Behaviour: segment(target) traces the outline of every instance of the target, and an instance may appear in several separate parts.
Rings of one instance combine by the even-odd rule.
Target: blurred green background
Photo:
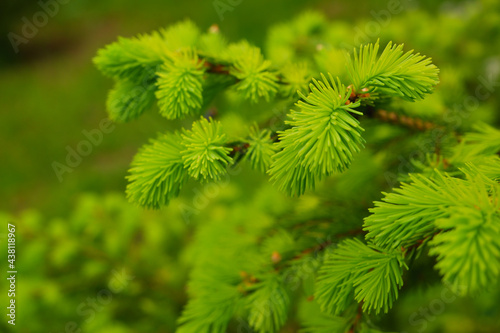
[[[375,19],[373,13],[387,8],[389,0],[351,1],[244,0],[221,17],[214,6],[214,1],[145,1],[115,0],[93,1],[72,0],[59,5],[58,12],[25,44],[20,45],[16,54],[7,36],[10,31],[21,35],[24,16],[30,20],[42,7],[35,1],[2,0],[0,25],[3,41],[0,53],[0,94],[2,102],[0,128],[0,211],[5,211],[0,219],[16,224],[18,240],[18,316],[15,331],[22,332],[108,332],[173,332],[176,318],[186,299],[184,288],[189,258],[180,248],[192,238],[192,225],[184,223],[178,206],[174,205],[160,212],[143,211],[128,204],[124,198],[126,172],[137,149],[158,132],[177,126],[183,122],[171,122],[151,111],[132,123],[116,125],[81,163],[59,181],[52,167],[53,162],[65,163],[68,146],[74,149],[85,137],[82,131],[96,129],[106,116],[105,100],[112,83],[93,67],[92,58],[98,49],[122,36],[146,33],[186,18],[192,19],[203,31],[215,23],[231,42],[244,38],[264,48],[268,28],[277,23],[289,20],[306,10],[317,10],[333,21],[343,21],[353,29]],[[499,12],[495,1],[403,1],[405,10],[390,22],[390,29],[381,32],[381,39],[394,38],[396,42],[405,42],[422,53],[433,57],[446,76],[442,83],[462,94],[475,91],[478,76],[498,71]],[[493,96],[481,105],[479,118],[498,123],[497,97]],[[241,184],[251,187],[252,178],[236,180],[219,200],[242,197],[234,194]],[[117,273],[123,277],[124,289],[112,294],[110,302],[106,300]],[[479,13],[466,23],[461,19],[461,12],[475,10]],[[88,297],[102,299],[93,316]],[[187,189],[178,202],[188,201],[193,192]],[[3,223],[0,235],[3,249],[7,231]],[[3,313],[0,331],[10,330]],[[2,281],[2,308],[7,301],[5,285]],[[344,37],[353,42],[353,35]],[[439,23],[434,23],[433,18],[440,18]]]

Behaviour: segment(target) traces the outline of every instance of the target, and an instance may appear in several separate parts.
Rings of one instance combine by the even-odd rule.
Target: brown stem
[[[231,75],[229,70],[228,66],[224,66],[226,65],[212,63],[205,61],[204,66],[207,67],[206,72],[215,74],[230,75]]]
[[[433,123],[429,121],[423,120],[417,117],[412,117],[395,113],[395,112],[379,109],[369,108],[364,116],[366,116],[377,119],[414,130],[419,131],[425,131],[437,128],[443,128],[437,124]]]
[[[381,109],[376,109],[369,106],[363,116],[379,119],[383,121],[409,128],[413,130],[423,131],[430,130],[435,128],[442,127],[434,123],[416,117],[412,117]],[[204,65],[206,68],[206,72],[215,74],[228,75],[232,75],[230,72],[230,66],[223,64],[213,63],[205,59]],[[361,99],[371,98],[366,87],[359,92],[354,91],[352,85],[346,87],[352,91],[346,104],[349,104]],[[278,84],[286,84],[279,75],[278,78]]]
[[[245,142],[238,141],[236,142],[231,142],[226,145],[227,147],[232,148],[232,150],[229,154],[230,157],[234,158],[240,155],[245,155],[250,145],[249,143]]]
[[[402,250],[405,256],[409,253],[413,252],[412,251],[412,250],[417,249],[435,236],[441,232],[442,231],[438,231],[422,239],[416,241],[415,244],[411,245],[407,247],[402,247]]]

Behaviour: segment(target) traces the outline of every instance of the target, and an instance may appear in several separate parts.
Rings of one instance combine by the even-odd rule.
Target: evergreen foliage
[[[342,314],[353,301],[352,293],[355,300],[363,304],[361,308],[365,311],[374,310],[377,314],[382,308],[385,313],[392,307],[393,301],[397,300],[399,289],[403,286],[402,273],[405,266],[404,257],[401,249],[386,251],[375,246],[368,246],[357,239],[353,239],[342,242],[331,256],[327,257],[319,273],[316,295],[317,300],[323,311],[336,315]]]
[[[165,134],[145,145],[135,157],[128,177],[129,183],[127,187],[127,195],[130,200],[148,208],[157,208],[168,203],[172,198],[177,196],[182,186],[187,179],[184,169],[182,150],[185,148],[181,143],[181,138],[179,134]]]
[[[246,98],[256,103],[261,97],[268,101],[276,94],[278,88],[276,75],[269,70],[271,65],[270,61],[264,59],[260,49],[250,46],[246,43],[241,43],[236,45],[233,45],[228,49],[234,62],[230,70],[230,74],[237,78],[238,81],[235,87],[237,91],[241,93]]]
[[[188,20],[165,30],[118,41],[98,52],[95,63],[103,73],[117,80],[116,88],[110,94],[107,111],[115,121],[128,121],[138,117],[157,99],[160,114],[169,119],[189,118],[192,123],[191,129],[162,135],[143,147],[134,158],[128,178],[127,197],[133,202],[147,208],[161,208],[179,195],[181,188],[189,178],[199,181],[220,181],[233,165],[246,163],[268,177],[279,191],[293,197],[314,212],[302,215],[302,206],[281,208],[278,202],[280,193],[264,194],[262,200],[245,193],[245,214],[240,202],[223,214],[215,208],[211,221],[198,225],[190,250],[192,267],[188,291],[189,300],[178,323],[178,332],[227,332],[238,321],[247,329],[263,333],[279,332],[290,320],[295,304],[299,304],[296,320],[304,333],[339,332],[381,332],[369,325],[371,316],[386,314],[398,300],[407,272],[411,272],[418,257],[428,257],[447,285],[460,295],[473,295],[498,284],[500,269],[500,211],[499,200],[500,158],[500,131],[486,124],[451,128],[435,115],[418,111],[439,82],[439,71],[429,58],[390,42],[379,52],[380,42],[363,44],[350,55],[335,44],[336,32],[320,14],[308,13],[293,21],[273,28],[268,41],[268,60],[260,49],[245,41],[229,44],[214,27],[204,35]],[[416,140],[428,139],[432,135],[431,145],[424,150],[426,159],[412,161],[412,172],[399,172],[397,181],[376,199],[381,187],[377,167],[397,161],[390,153],[403,154],[414,147]],[[342,189],[342,180],[350,171],[351,196],[359,196],[357,209],[366,213],[356,217],[339,202],[334,213],[326,211],[308,194],[318,188],[323,192]],[[250,101],[249,125],[232,122],[229,114]],[[269,116],[270,105],[292,107],[284,122]],[[309,272],[297,283],[303,287],[298,291],[290,277]],[[208,108],[214,103],[221,106],[222,116]],[[368,158],[375,171],[366,170]],[[321,73],[325,66],[337,72]],[[133,92],[138,83],[144,89]],[[391,152],[397,140],[401,146]],[[367,209],[372,200],[375,208]],[[331,223],[332,216],[340,222]]]
[[[114,89],[110,91],[107,101],[107,107],[109,115],[109,118],[117,122],[126,122],[135,119],[151,106],[154,101],[154,96],[156,89],[153,83],[148,82],[144,85],[137,85],[128,79],[124,79],[116,82]]]
[[[248,141],[249,146],[246,154],[245,159],[249,160],[252,167],[253,168],[262,172],[266,172],[271,165],[273,158],[275,154],[278,149],[276,145],[273,144],[271,137],[271,133],[269,129],[259,130],[258,125],[250,126],[249,132]]]
[[[322,74],[322,81],[313,80],[314,84],[309,85],[311,92],[307,97],[300,93],[302,100],[296,102],[301,111],[293,111],[290,115],[291,120],[286,122],[293,127],[280,133],[278,148],[282,150],[276,154],[276,159],[269,172],[273,181],[283,190],[292,195],[302,195],[305,190],[314,188],[316,182],[336,172],[342,172],[351,162],[354,153],[358,152],[365,141],[361,135],[362,129],[359,123],[350,113],[361,115],[362,113],[353,109],[359,106],[359,102],[346,104],[352,90],[347,90],[339,81],[335,82],[330,74],[330,82]]]
[[[208,179],[219,180],[222,175],[226,172],[226,167],[232,163],[232,158],[228,155],[231,149],[223,146],[226,142],[226,137],[219,122],[209,121],[203,118],[196,122],[194,122],[191,131],[184,131],[182,136],[185,149],[181,152],[184,165],[190,176],[198,180],[203,180]]]
[[[200,60],[196,54],[189,50],[173,57],[173,61],[165,64],[158,74],[156,95],[160,112],[164,116],[169,119],[173,119],[180,118],[187,115],[195,114],[201,109],[203,102],[202,90],[204,69],[204,63]]]
[[[436,66],[432,64],[431,59],[418,54],[413,54],[412,51],[403,52],[403,45],[394,45],[390,41],[379,57],[378,55],[379,47],[378,43],[366,45],[360,48],[359,55],[355,48],[353,57],[348,57],[347,63],[349,75],[356,91],[360,91],[365,88],[377,89],[385,94],[394,95],[411,101],[424,98],[425,94],[431,93],[434,87],[438,82],[438,70]]]

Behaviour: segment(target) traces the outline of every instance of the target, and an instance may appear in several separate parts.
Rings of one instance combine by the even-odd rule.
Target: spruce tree
[[[153,108],[178,127],[155,136],[137,152],[129,170],[126,194],[131,203],[150,209],[160,209],[172,203],[190,182],[207,188],[227,181],[237,183],[242,170],[260,182],[263,174],[284,197],[268,189],[252,193],[223,213],[200,218],[190,247],[191,269],[187,290],[190,298],[178,320],[178,332],[278,332],[294,321],[304,333],[337,332],[382,332],[373,322],[381,322],[396,308],[400,294],[422,286],[416,281],[421,267],[434,267],[445,286],[458,296],[473,296],[497,288],[500,271],[500,130],[484,123],[450,123],[424,101],[439,93],[439,70],[429,57],[396,43],[375,41],[344,50],[333,29],[320,14],[307,13],[290,22],[276,26],[270,31],[266,52],[246,41],[228,42],[216,26],[203,33],[192,21],[183,21],[165,29],[131,38],[122,38],[100,50],[93,60],[100,72],[116,81],[107,101],[108,116],[116,122],[129,122]],[[401,167],[401,157],[409,155],[416,150],[421,158],[411,158],[406,169]],[[230,114],[243,112],[244,124],[235,122]],[[182,208],[189,217],[196,208]]]

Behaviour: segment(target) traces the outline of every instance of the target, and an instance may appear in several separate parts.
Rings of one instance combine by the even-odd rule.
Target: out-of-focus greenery
[[[48,218],[34,210],[27,210],[17,217],[1,216],[2,222],[10,221],[16,224],[17,273],[16,298],[17,313],[16,328],[21,332],[65,332],[67,325],[73,325],[85,332],[117,332],[154,331],[159,327],[173,327],[180,306],[185,298],[182,286],[186,277],[186,269],[179,257],[179,249],[186,240],[186,225],[175,213],[145,212],[128,204],[121,194],[109,194],[103,197],[83,193],[69,216],[62,218]],[[2,255],[2,260],[7,261],[6,255]],[[1,327],[6,328],[6,324],[2,322]]]
[[[4,212],[1,217],[0,241],[5,250],[6,222],[16,224],[18,280],[16,332],[71,332],[72,321],[83,332],[174,332],[176,319],[186,300],[185,280],[198,249],[192,244],[194,226],[220,222],[229,217],[253,218],[264,225],[277,216],[298,214],[351,215],[349,201],[365,202],[367,209],[380,195],[377,189],[387,181],[380,162],[384,158],[368,149],[345,175],[330,180],[318,189],[319,197],[330,198],[333,190],[345,206],[341,213],[311,194],[293,202],[270,187],[265,177],[246,169],[219,190],[215,199],[209,198],[189,218],[181,208],[200,200],[200,188],[191,183],[168,208],[158,212],[143,211],[126,202],[124,195],[126,171],[136,150],[156,133],[190,121],[170,122],[152,111],[131,123],[116,125],[78,166],[59,181],[52,167],[54,161],[65,163],[67,146],[74,148],[85,138],[81,131],[98,128],[100,121],[105,118],[105,98],[111,83],[100,75],[90,61],[97,49],[116,39],[117,35],[129,36],[166,26],[188,17],[204,30],[215,24],[232,40],[246,39],[264,48],[267,28],[309,9],[319,10],[337,25],[331,39],[354,45],[358,31],[366,32],[366,25],[377,21],[377,13],[388,8],[388,1],[335,1],[245,0],[219,17],[213,1],[110,1],[94,2],[71,1],[59,7],[59,11],[16,55],[6,38],[0,53],[0,94],[2,102],[0,128],[0,207]],[[467,96],[474,96],[480,77],[497,79],[500,72],[500,8],[495,0],[471,1],[402,1],[405,9],[382,26],[379,33],[368,35],[370,41],[404,43],[431,57],[441,70],[439,91],[427,100],[410,105],[410,113],[446,114],[441,105],[459,110]],[[462,298],[446,303],[443,311],[426,321],[426,332],[495,332],[500,329],[498,305],[491,294],[473,299]],[[433,306],[444,292],[435,272],[425,270],[420,281],[410,281],[410,285],[430,284],[428,288],[402,295],[393,312],[381,322],[390,329],[414,332],[423,325],[409,320],[426,318],[418,309]],[[4,37],[11,31],[20,34],[23,16],[29,19],[41,9],[38,3],[9,0],[2,3],[0,26]],[[467,116],[464,121],[480,120],[499,125],[498,93],[494,92]],[[87,301],[110,290],[116,272],[134,277],[92,316]],[[236,135],[252,106],[239,106],[242,114],[226,116],[225,122]],[[7,305],[6,283],[1,282],[1,306]],[[12,329],[3,314],[0,331]],[[325,70],[338,71],[334,63],[324,62]],[[369,138],[387,137],[387,133],[366,133]],[[372,181],[373,188],[362,187],[367,179]],[[294,332],[298,329],[291,324],[284,331]],[[6,264],[6,251],[2,250],[0,258]],[[361,219],[366,212],[354,212]]]

